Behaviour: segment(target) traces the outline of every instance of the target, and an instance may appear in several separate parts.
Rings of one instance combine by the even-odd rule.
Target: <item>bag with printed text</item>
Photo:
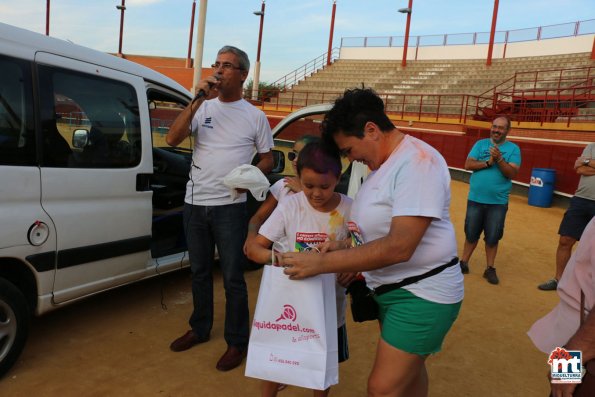
[[[264,266],[249,342],[245,376],[313,389],[323,390],[338,383],[338,358],[335,286],[335,274],[325,274],[298,281],[289,280],[282,267]]]

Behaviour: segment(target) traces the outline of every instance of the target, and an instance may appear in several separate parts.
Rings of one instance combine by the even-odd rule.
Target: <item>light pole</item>
[[[193,0],[190,29],[189,37],[189,41],[187,57],[185,66],[187,67],[185,68],[192,68],[191,55],[192,39],[194,26],[195,14],[196,4],[196,0]]]
[[[497,17],[499,5],[499,0],[495,0],[494,5],[490,35],[488,47],[488,51],[486,63],[486,66],[491,66],[492,62],[492,56],[494,41],[496,26]]]
[[[406,67],[406,60],[407,56],[408,46],[410,27],[412,8],[412,4],[413,0],[409,0],[408,7],[406,8],[402,8],[398,10],[401,13],[406,13],[407,15],[406,27],[404,43],[402,62],[402,67]]]
[[[332,40],[333,41],[334,26],[336,9],[336,0],[334,0],[333,3],[331,20],[330,31],[328,48],[327,57],[327,66],[331,64]]]
[[[257,101],[258,97],[259,86],[260,64],[260,59],[262,36],[264,19],[265,11],[265,0],[262,0],[261,11],[254,11],[254,15],[260,16],[260,23],[258,43],[257,52],[257,56],[255,64],[253,83],[252,92],[252,99]]]
[[[118,56],[122,57],[122,43],[123,31],[124,17],[124,13],[126,9],[125,4],[125,0],[122,0],[121,5],[116,6],[117,9],[121,11],[120,30],[119,39],[119,43]]]
[[[49,32],[50,14],[50,0],[47,0],[46,5],[46,36],[49,36]]]
[[[195,89],[201,77],[202,73],[203,52],[206,20],[207,8],[208,0],[200,0],[199,7],[199,13],[197,29],[197,37],[195,49],[195,58],[194,65],[193,82],[191,90],[196,95]]]

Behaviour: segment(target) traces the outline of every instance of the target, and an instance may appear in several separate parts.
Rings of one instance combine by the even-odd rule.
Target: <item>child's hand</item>
[[[339,250],[348,248],[348,244],[345,240],[341,240],[339,241],[326,241],[318,245],[317,246],[317,247],[321,253],[322,253]],[[349,242],[350,244],[350,239]]]
[[[339,285],[343,287],[348,287],[351,282],[356,279],[358,273],[357,272],[353,272],[351,273],[337,273],[336,275],[336,279]]]
[[[276,251],[275,250],[273,254],[275,259],[274,266],[284,267],[283,258],[283,253]]]
[[[249,234],[246,239],[243,247],[243,251],[244,255],[248,256],[248,249],[251,244],[253,244],[253,241],[255,236]]]
[[[315,247],[321,252],[319,253],[323,253],[337,249],[335,246],[337,242],[335,241],[326,241],[324,242],[319,244]]]
[[[285,186],[289,188],[292,192],[296,193],[301,191],[302,189],[301,184],[298,178],[296,177],[286,177],[284,178],[285,182]]]

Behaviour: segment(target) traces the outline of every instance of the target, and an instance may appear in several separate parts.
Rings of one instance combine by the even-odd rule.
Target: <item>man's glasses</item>
[[[211,67],[213,70],[217,70],[221,68],[221,69],[226,70],[243,70],[243,68],[242,67],[238,67],[228,62],[221,63],[217,62],[213,64],[212,63]]]
[[[298,152],[294,151],[290,151],[292,152],[288,152],[287,158],[288,156],[289,161],[293,161],[297,158],[298,154]]]

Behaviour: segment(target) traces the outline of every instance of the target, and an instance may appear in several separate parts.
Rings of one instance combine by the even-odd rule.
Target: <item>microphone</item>
[[[202,89],[200,89],[194,98],[193,101],[206,96],[207,95],[205,91]],[[213,88],[214,87],[216,83],[215,83],[208,81],[209,90]],[[214,78],[219,82],[221,78],[219,75],[213,75]]]

